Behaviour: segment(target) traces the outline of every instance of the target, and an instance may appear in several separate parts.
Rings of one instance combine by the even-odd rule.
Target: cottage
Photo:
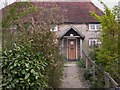
[[[91,48],[95,45],[100,43],[98,39],[99,37],[100,31],[101,25],[100,27],[100,22],[95,19],[90,13],[90,11],[92,11],[96,13],[97,15],[102,16],[104,13],[89,0],[85,1],[87,2],[43,2],[37,2],[31,3],[37,7],[45,6],[55,4],[59,7],[60,7],[62,11],[66,11],[62,13],[64,17],[66,23],[57,25],[52,25],[51,31],[56,33],[57,36],[60,40],[60,47],[61,51],[67,60],[77,60],[78,58],[82,58],[82,51],[85,51],[87,54]]]
[[[77,60],[78,58],[82,58],[82,53],[83,49],[87,54],[89,52],[90,48],[91,48],[95,45],[100,43],[98,39],[99,37],[100,31],[101,25],[100,27],[100,22],[95,19],[90,13],[90,11],[92,11],[96,13],[97,15],[102,16],[104,13],[90,1],[86,1],[88,2],[56,2],[49,3],[51,2],[44,2],[43,4],[44,6],[49,4],[53,4],[53,3],[58,5],[63,11],[67,11],[63,13],[62,13],[66,22],[64,24],[54,25],[53,26],[51,30],[51,31],[56,33],[58,38],[62,41],[60,41],[61,45],[61,51],[67,60]],[[37,1],[36,4],[34,3],[36,6],[40,6],[40,5]]]

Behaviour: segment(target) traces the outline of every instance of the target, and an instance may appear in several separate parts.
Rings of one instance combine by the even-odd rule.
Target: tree
[[[118,76],[120,76],[119,63],[119,57],[118,59],[119,53],[119,41],[120,43],[119,34],[120,31],[119,26],[120,28],[119,24],[118,15],[118,9],[119,11],[118,7],[113,8],[113,10],[111,10],[102,2],[100,2],[104,5],[105,9],[105,15],[101,16],[101,17],[92,12],[91,14],[96,17],[96,19],[100,21],[101,23],[102,29],[101,33],[101,37],[100,39],[102,43],[102,45],[99,52],[97,54],[97,60],[96,62],[103,66],[105,70],[105,71],[109,72],[112,77],[118,82],[120,81],[120,77]]]

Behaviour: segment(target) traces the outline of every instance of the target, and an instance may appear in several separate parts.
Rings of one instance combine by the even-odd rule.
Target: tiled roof
[[[104,13],[97,7],[91,2],[32,2],[32,4],[38,7],[45,7],[49,8],[55,6],[53,5],[57,5],[62,11],[62,13],[67,24],[68,23],[99,23],[94,17],[90,15],[90,11],[92,11],[96,13],[96,14],[100,16],[104,15]]]
[[[91,2],[30,2],[37,7],[49,8],[53,7],[57,5],[58,8],[59,6],[61,11],[60,12],[64,17],[66,23],[73,23],[77,24],[82,23],[99,23],[99,21],[97,21],[91,14],[90,16],[90,11],[92,11],[96,13],[96,14],[100,16],[104,15],[104,13],[97,7]],[[14,3],[10,5],[5,8],[8,8],[13,5],[14,5]],[[1,10],[3,11],[6,9],[4,8]],[[23,3],[25,3],[24,1]]]

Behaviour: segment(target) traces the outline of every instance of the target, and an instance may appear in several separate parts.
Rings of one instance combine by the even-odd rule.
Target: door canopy
[[[69,29],[62,33],[63,34],[59,37],[62,39],[62,38],[67,36],[70,37],[79,37],[84,40],[85,36],[79,31],[75,29],[73,27]]]

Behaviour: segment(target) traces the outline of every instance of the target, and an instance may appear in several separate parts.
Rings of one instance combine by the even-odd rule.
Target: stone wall
[[[58,37],[62,35],[62,34],[66,32],[66,30],[70,29],[72,27],[76,29],[77,32],[77,30],[80,31],[85,37],[85,39],[83,41],[83,50],[87,53],[88,53],[90,49],[89,48],[89,39],[92,38],[98,38],[99,34],[99,32],[95,32],[87,30],[89,29],[88,24],[63,24],[58,26],[58,31],[56,32]]]

